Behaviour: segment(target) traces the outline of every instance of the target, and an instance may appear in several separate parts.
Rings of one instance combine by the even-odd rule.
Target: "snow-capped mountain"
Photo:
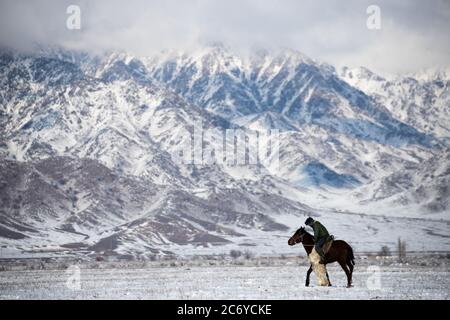
[[[214,46],[191,54],[182,53],[168,53],[159,57],[147,60],[146,64],[153,78],[172,89],[189,101],[228,119],[234,119],[242,116],[259,115],[265,112],[270,112],[270,116],[277,115],[277,119],[265,123],[284,128],[284,120],[291,120],[285,125],[289,128],[292,123],[298,126],[314,124],[327,129],[381,142],[395,143],[395,139],[415,143],[425,144],[429,142],[426,136],[392,117],[391,113],[382,105],[377,103],[370,97],[341,80],[332,66],[318,63],[293,50],[284,50],[273,55],[259,51],[249,57],[244,58],[234,55],[221,46]]]
[[[403,169],[373,182],[356,191],[356,196],[367,202],[371,202],[385,203],[387,207],[396,207],[398,211],[414,210],[415,206],[419,205],[423,214],[431,214],[434,212],[449,212],[450,208],[450,149],[446,149],[426,161],[422,163],[410,164]]]
[[[144,60],[152,77],[192,102],[241,126],[255,130],[278,129],[282,131],[280,154],[282,164],[279,170],[270,170],[272,174],[301,186],[307,186],[312,183],[317,186],[357,186],[380,178],[403,168],[409,164],[419,163],[434,156],[433,150],[440,150],[445,144],[445,136],[434,137],[434,131],[417,129],[415,124],[420,120],[408,122],[370,91],[365,92],[355,81],[343,81],[348,78],[337,73],[332,66],[315,61],[294,50],[282,50],[272,53],[259,50],[243,57],[235,54],[223,46],[214,46],[191,52],[165,52],[158,56]],[[434,92],[447,104],[440,103],[434,104],[435,114],[439,112],[444,115],[440,121],[444,123],[448,112],[448,89]],[[382,82],[382,78],[365,69],[364,78]],[[327,172],[318,180],[316,172]],[[423,98],[430,92],[422,92]],[[421,117],[418,110],[416,116]]]
[[[96,55],[50,48],[34,54],[25,54],[4,50],[0,56],[0,155],[2,160],[0,175],[1,206],[0,239],[9,246],[21,246],[28,249],[36,245],[97,251],[111,250],[123,254],[139,254],[165,252],[183,253],[187,247],[203,246],[206,252],[212,252],[237,245],[255,246],[264,253],[282,246],[275,239],[283,238],[309,215],[324,216],[342,235],[350,231],[339,223],[345,215],[363,225],[375,225],[390,215],[394,233],[402,228],[402,221],[408,221],[410,229],[429,237],[432,245],[441,237],[426,231],[437,227],[435,222],[401,218],[405,216],[425,219],[448,218],[448,136],[445,125],[448,113],[448,82],[421,82],[411,95],[405,117],[394,109],[404,98],[395,85],[368,71],[355,76],[348,68],[338,74],[332,66],[315,61],[298,52],[286,49],[276,52],[256,51],[244,56],[236,54],[222,46],[210,46],[191,52],[166,51],[151,57],[140,57],[122,53]],[[180,163],[174,156],[183,146],[192,144],[191,136],[199,124],[205,129],[223,133],[228,129],[238,129],[245,134],[272,129],[279,129],[279,163],[270,162],[257,165],[236,165]],[[200,146],[220,148],[222,142],[205,134]],[[425,101],[433,108],[425,119],[413,106]],[[352,235],[356,239],[368,231],[363,228]],[[391,205],[401,209],[394,212],[385,212]],[[374,244],[382,233],[373,232]]]
[[[423,132],[432,134],[448,141],[450,134],[450,98],[449,94],[450,86],[450,78],[446,72],[440,72],[411,75],[409,76],[398,76],[391,79],[386,79],[363,67],[358,68],[344,68],[339,72],[342,79],[374,98],[378,102],[386,107],[397,119],[414,127]]]
[[[21,246],[52,246],[59,245],[65,248],[86,249],[97,251],[117,250],[123,253],[131,251],[135,253],[152,254],[164,251],[164,247],[170,244],[179,245],[188,245],[223,244],[228,243],[227,237],[238,237],[245,236],[233,229],[258,229],[268,231],[285,231],[287,227],[276,222],[264,212],[270,212],[274,215],[289,212],[301,213],[306,208],[274,194],[264,194],[251,187],[244,189],[217,189],[206,197],[177,188],[153,184],[144,178],[118,174],[93,159],[76,159],[65,157],[53,157],[30,164],[6,160],[1,165],[0,189],[2,190],[1,231],[2,237],[15,241],[20,240]]]

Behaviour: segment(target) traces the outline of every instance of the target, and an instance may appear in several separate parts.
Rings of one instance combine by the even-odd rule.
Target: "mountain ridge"
[[[268,52],[258,53],[245,59],[229,53],[223,47],[213,47],[193,56],[183,53],[144,58],[122,53],[113,53],[102,56],[66,51],[50,50],[34,55],[3,52],[0,56],[0,124],[0,154],[4,162],[0,176],[2,183],[2,238],[11,246],[32,246],[32,242],[64,248],[132,254],[182,252],[186,246],[212,251],[261,240],[258,250],[272,247],[267,241],[279,237],[308,215],[321,216],[332,221],[338,230],[345,230],[338,223],[342,211],[369,212],[372,216],[364,216],[358,223],[378,223],[379,215],[400,219],[426,215],[428,228],[440,228],[430,220],[448,217],[448,170],[441,167],[440,158],[448,165],[446,130],[427,129],[419,119],[422,113],[417,111],[404,118],[394,108],[399,95],[388,88],[397,85],[365,69],[358,83],[349,78],[349,70],[337,71],[332,66],[312,60],[297,52],[288,50],[273,56]],[[279,166],[273,163],[229,167],[220,163],[197,165],[175,162],[174,154],[185,144],[192,144],[193,129],[200,123],[205,130],[239,130],[246,135],[262,130],[279,129]],[[428,119],[433,126],[437,118],[445,123],[448,104],[448,84],[436,80],[408,97],[421,96],[435,112]],[[104,176],[114,176],[117,191],[113,194],[108,194]],[[427,170],[440,173],[439,179],[431,179],[420,166],[428,162]],[[69,179],[62,185],[51,173],[57,169]],[[222,147],[205,134],[201,146]],[[16,198],[28,192],[35,195],[31,204]],[[437,100],[425,100],[430,91],[436,89]],[[85,182],[97,180],[87,196]],[[364,84],[373,82],[382,84],[371,91]],[[148,199],[133,195],[136,186]],[[427,234],[423,227],[411,225],[412,230]],[[21,179],[22,185],[13,184],[14,177],[26,177]],[[78,167],[91,173],[92,177],[86,177]],[[41,186],[31,193],[33,183]],[[393,222],[393,231],[402,224]],[[408,85],[423,83],[406,80]],[[73,189],[79,193],[74,201]]]

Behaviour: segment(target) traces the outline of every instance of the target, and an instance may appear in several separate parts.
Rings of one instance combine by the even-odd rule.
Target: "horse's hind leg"
[[[307,272],[306,281],[305,286],[308,287],[310,282],[310,275],[312,271],[312,265],[310,265],[310,267]]]
[[[352,282],[352,277],[354,266],[354,264],[350,261],[346,263],[348,264],[347,265],[350,271],[350,282]]]
[[[351,287],[352,286],[351,281],[351,275],[350,271],[347,266],[345,262],[338,261],[341,267],[344,271],[346,273],[347,279],[347,287]]]
[[[350,260],[348,260],[347,263],[347,265],[350,271],[350,284],[352,281],[352,276],[354,267],[354,263]]]
[[[326,274],[328,282],[328,286],[332,286],[331,282],[329,278],[328,272],[326,272]]]
[[[353,264],[349,263],[348,268],[349,266],[350,272],[350,279],[349,281],[351,287],[352,284],[352,276],[354,267]]]
[[[354,267],[353,263],[349,261],[348,263],[347,261],[347,266],[348,266],[350,270],[350,274],[351,272],[352,274]]]

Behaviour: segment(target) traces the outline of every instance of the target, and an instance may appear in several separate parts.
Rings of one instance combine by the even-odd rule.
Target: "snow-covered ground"
[[[280,260],[274,265],[246,263],[235,265],[205,262],[198,265],[171,263],[133,268],[120,268],[116,267],[94,268],[88,264],[77,267],[70,266],[65,270],[13,270],[0,272],[0,299],[307,299],[450,299],[450,270],[444,257],[443,262],[435,265],[423,264],[385,264],[378,260],[364,261],[358,259],[354,274],[354,288],[345,288],[346,282],[344,272],[336,265],[327,266],[333,287],[318,287],[312,273],[311,287],[304,287],[307,264],[299,265],[297,260]]]

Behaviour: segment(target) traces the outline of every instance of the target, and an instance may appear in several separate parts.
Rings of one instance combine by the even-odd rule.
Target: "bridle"
[[[300,241],[296,243],[302,243],[303,245],[303,239],[305,234],[304,233],[300,235]]]
[[[303,246],[306,247],[313,247],[316,245],[312,244],[313,245],[304,244],[303,241],[303,239],[306,234],[307,233],[302,233],[300,236],[300,241],[296,243],[302,243]]]

